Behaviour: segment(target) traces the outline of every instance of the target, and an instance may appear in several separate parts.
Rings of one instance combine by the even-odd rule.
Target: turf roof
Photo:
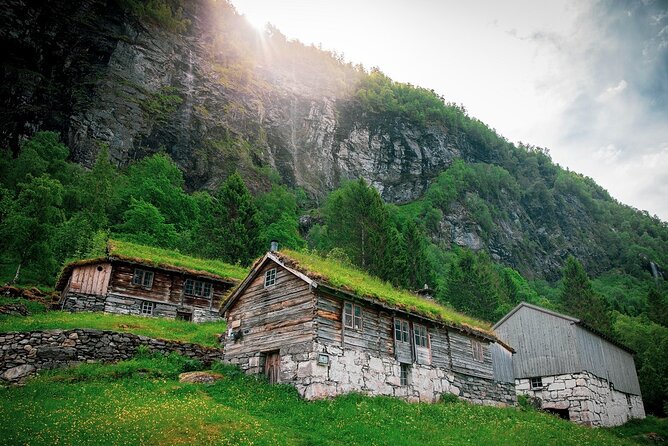
[[[239,266],[228,264],[218,260],[194,258],[175,251],[118,240],[109,240],[106,249],[108,255],[74,261],[64,266],[56,285],[56,289],[63,289],[73,268],[77,266],[92,264],[115,259],[159,268],[168,269],[189,273],[196,275],[208,276],[215,279],[231,279],[235,281],[242,280],[248,274],[248,270]]]
[[[318,282],[346,291],[362,298],[372,299],[407,312],[442,322],[449,325],[473,330],[493,337],[490,324],[462,314],[451,308],[423,298],[411,292],[395,287],[389,283],[368,274],[352,266],[333,260],[325,259],[314,254],[287,250],[283,250],[277,253],[286,266],[293,268]]]

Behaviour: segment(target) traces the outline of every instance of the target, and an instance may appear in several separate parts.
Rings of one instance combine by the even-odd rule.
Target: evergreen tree
[[[358,180],[349,182],[330,194],[325,207],[326,237],[328,246],[332,248],[337,247],[343,249],[350,259],[352,263],[384,279],[392,279],[387,273],[392,270],[394,260],[392,256],[394,252],[393,235],[388,212],[378,192],[372,187],[368,186],[362,178]]]
[[[260,195],[256,200],[258,211],[258,216],[260,223],[260,238],[263,246],[269,246],[270,240],[277,240],[282,247],[297,249],[304,247],[305,242],[299,233],[298,209],[296,196],[283,186],[279,185],[273,185],[270,192]]]
[[[498,290],[499,286],[498,280],[487,256],[483,254],[477,255],[468,250],[464,250],[460,255],[450,266],[446,283],[446,296],[440,296],[441,300],[445,300],[458,310],[475,317],[488,321],[495,321],[499,315],[497,310],[500,302]]]
[[[81,193],[84,202],[86,203],[85,212],[92,228],[95,229],[106,229],[109,225],[109,212],[113,205],[114,189],[114,182],[117,178],[118,174],[115,168],[110,161],[108,147],[104,144],[98,154],[96,162],[91,170],[84,176],[83,183],[84,187]]]
[[[419,225],[413,221],[409,221],[406,225],[403,231],[402,244],[402,252],[399,258],[400,264],[396,270],[397,274],[401,274],[402,278],[402,285],[407,288],[412,289],[422,288],[428,282],[426,258],[427,240]],[[435,284],[429,284],[432,288]]]
[[[227,178],[213,198],[211,212],[212,218],[202,228],[202,236],[208,240],[208,246],[206,254],[211,257],[220,258],[228,262],[249,265],[261,252],[263,248],[260,243],[260,225],[257,208],[249,191],[239,174],[235,172]]]
[[[562,286],[560,299],[563,311],[582,320],[592,327],[597,329],[602,332],[607,334],[611,333],[611,322],[604,303],[603,299],[594,292],[588,276],[581,263],[571,256],[569,256],[562,272]]]

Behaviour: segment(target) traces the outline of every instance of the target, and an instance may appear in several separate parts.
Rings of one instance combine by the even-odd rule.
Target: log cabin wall
[[[308,283],[294,275],[272,261],[268,261],[258,272],[235,303],[227,311],[228,330],[224,339],[226,361],[237,365],[249,373],[262,373],[264,369],[264,361],[268,354],[278,353],[280,357],[280,367],[279,382],[298,384],[308,375],[302,371],[298,374],[296,358],[308,358],[312,350],[315,337],[315,296]],[[265,280],[268,270],[275,270],[275,282],[265,287]]]
[[[104,263],[75,267],[66,288],[63,292],[63,308],[70,311],[102,311],[113,313],[130,314],[170,318],[183,317],[194,322],[220,321],[219,307],[222,300],[229,292],[232,285],[228,283],[194,275],[136,264],[115,261],[112,263]],[[189,295],[184,293],[184,285],[187,278],[210,284],[211,290],[209,297]],[[134,285],[133,280],[136,269],[152,272],[151,286]]]
[[[393,314],[385,308],[328,293],[317,288],[316,313],[316,351],[320,359],[299,363],[298,368],[311,370],[310,385],[297,386],[303,396],[312,399],[332,396],[352,391],[362,392],[374,395],[388,395],[416,401],[437,401],[442,393],[451,393],[480,404],[503,405],[513,405],[516,401],[513,383],[495,382],[492,370],[492,359],[488,341],[479,341],[460,332],[405,314]],[[344,307],[347,303],[352,306],[354,317],[356,304],[361,307],[361,327],[352,322],[344,323]],[[408,342],[395,342],[395,321],[404,321],[408,328]],[[415,330],[417,326],[426,327],[428,335],[428,348],[415,346]],[[475,361],[471,341],[481,342],[482,361]]]

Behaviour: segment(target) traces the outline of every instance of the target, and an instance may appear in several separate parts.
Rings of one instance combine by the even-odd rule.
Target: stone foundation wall
[[[69,292],[65,298],[63,304],[63,310],[74,312],[85,311],[95,311],[119,314],[142,315],[141,311],[142,299],[135,298],[110,294],[106,296],[89,295]],[[224,320],[216,309],[209,310],[208,308],[194,308],[192,311],[192,321],[196,323],[205,322],[216,322]],[[177,305],[160,302],[154,302],[153,317],[160,317],[172,319],[176,318],[178,307]]]
[[[398,397],[413,402],[437,402],[442,394],[449,393],[474,403],[499,406],[514,405],[516,401],[514,383],[498,383],[494,381],[453,373],[440,368],[412,363],[407,386],[400,383],[400,363],[392,357],[377,357],[365,351],[351,348],[346,349],[333,345],[327,345],[314,341],[281,348],[280,381],[295,386],[302,397],[309,400],[330,397],[351,392]],[[226,361],[235,364],[248,373],[262,373],[264,369],[264,357],[259,352],[236,357],[226,357]],[[319,363],[318,359],[321,354],[327,355],[327,364]]]
[[[72,312],[91,311],[100,312],[104,311],[106,296],[92,295],[68,292],[64,298],[63,305],[64,310]]]
[[[222,361],[223,353],[222,349],[206,347],[195,344],[157,339],[126,333],[87,329],[74,329],[70,330],[49,330],[30,332],[16,332],[0,333],[0,378],[5,381],[17,381],[42,369],[61,367],[89,361],[107,361],[112,362],[128,359],[135,355],[139,346],[144,345],[151,351],[166,353],[176,352],[190,358],[196,359],[207,365],[215,361]]]
[[[530,389],[530,379],[522,379],[516,380],[517,394],[524,394],[540,400],[542,409],[568,410],[570,420],[581,424],[593,426],[615,426],[620,425],[633,418],[644,418],[645,414],[641,396],[629,394],[610,388],[608,381],[587,372],[542,377],[543,389]]]
[[[460,397],[476,404],[504,406],[515,405],[517,402],[515,387],[515,383],[510,383],[490,380],[459,373],[455,373],[454,385],[461,390]]]

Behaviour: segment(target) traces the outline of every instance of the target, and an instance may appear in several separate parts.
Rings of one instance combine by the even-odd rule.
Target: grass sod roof
[[[107,255],[91,258],[76,260],[65,265],[62,270],[56,283],[56,290],[61,290],[65,287],[70,274],[75,267],[113,260],[120,260],[152,267],[172,270],[199,276],[204,276],[216,280],[230,280],[237,283],[248,275],[248,269],[238,266],[228,264],[219,260],[193,258],[175,251],[118,240],[109,240],[106,247]]]
[[[477,332],[488,337],[496,338],[491,329],[491,324],[476,319],[462,314],[453,309],[426,299],[406,290],[400,289],[380,279],[353,267],[334,260],[328,260],[313,254],[287,250],[283,250],[277,253],[285,265],[298,271],[316,281],[329,286],[346,291],[362,298],[374,300],[392,307],[420,316],[469,331]]]

